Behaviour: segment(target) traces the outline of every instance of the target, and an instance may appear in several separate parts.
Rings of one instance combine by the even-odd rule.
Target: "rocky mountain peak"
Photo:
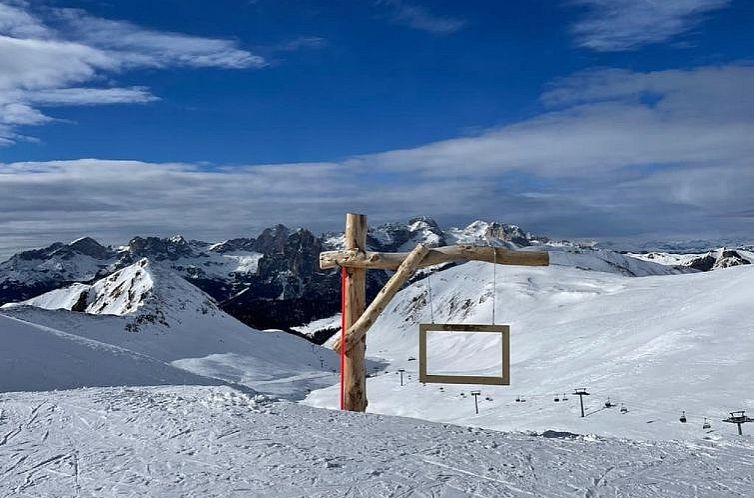
[[[113,254],[111,250],[101,244],[91,237],[82,237],[72,242],[67,246],[72,252],[89,256],[95,259],[104,260],[110,258]]]
[[[422,229],[435,229],[440,230],[438,223],[433,219],[429,217],[424,216],[412,217],[414,218],[409,219],[408,224],[410,230],[414,231]]]
[[[253,250],[265,254],[276,252],[282,252],[291,231],[284,225],[278,224],[274,226],[264,229],[260,235],[258,236],[253,245]]]
[[[137,236],[130,240],[127,246],[127,250],[133,261],[145,257],[153,259],[157,261],[166,260],[176,260],[182,257],[189,257],[194,255],[194,251],[189,242],[183,236],[174,236],[169,238],[149,237],[143,237]]]
[[[700,271],[709,271],[718,269],[751,264],[751,261],[737,250],[722,248],[718,250],[708,252],[688,261],[683,265]]]

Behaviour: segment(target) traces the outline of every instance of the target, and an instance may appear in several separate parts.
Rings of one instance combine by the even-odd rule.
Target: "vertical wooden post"
[[[343,366],[344,386],[345,395],[344,404],[344,410],[364,412],[367,408],[366,385],[366,368],[365,361],[366,337],[364,336],[356,344],[348,345]],[[346,306],[344,323],[346,331],[358,320],[364,311],[366,298],[366,269],[347,268],[345,287],[346,294],[345,299]],[[345,250],[355,250],[366,251],[367,223],[366,215],[349,213],[346,215]]]

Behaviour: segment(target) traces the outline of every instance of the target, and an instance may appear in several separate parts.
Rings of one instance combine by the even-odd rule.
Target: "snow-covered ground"
[[[154,358],[122,348],[13,318],[0,315],[0,373],[0,392],[69,389],[84,386],[115,386],[120,385],[221,384],[218,380],[201,377],[167,364]]]
[[[42,295],[20,304],[11,304],[0,308],[0,315],[45,327],[49,331],[44,352],[55,359],[55,365],[62,368],[64,361],[56,357],[52,337],[60,344],[62,337],[94,341],[161,362],[164,368],[176,367],[200,376],[238,384],[288,399],[300,399],[310,390],[336,383],[338,359],[334,352],[283,332],[263,332],[252,329],[224,313],[210,297],[168,269],[141,260],[89,286],[78,284]],[[105,376],[100,370],[108,368],[108,362],[98,359],[80,362],[78,373],[79,386],[103,385],[101,379],[108,378],[106,385],[134,385],[130,377]],[[50,383],[41,383],[33,370],[23,369],[16,364],[7,363],[1,374],[8,386],[31,383],[38,389],[53,389],[61,387],[52,375],[45,377]],[[21,343],[14,349],[0,349],[0,360],[12,361],[14,356],[20,354]],[[11,341],[12,330],[0,326],[0,341]],[[70,311],[76,303],[81,303],[86,312]],[[46,357],[40,355],[39,360],[44,366]],[[24,355],[35,356],[33,348]],[[152,382],[148,384],[165,384],[156,380]],[[78,387],[75,383],[64,387]]]
[[[648,497],[714,497],[751,496],[754,491],[754,456],[752,440],[649,443],[552,433],[538,436],[519,433],[508,434],[385,416],[334,412],[288,403],[273,403],[223,387],[168,387],[160,388],[94,388],[60,392],[0,394],[0,496],[56,497],[69,496],[336,497],[593,497],[597,496]]]
[[[418,382],[418,324],[430,321],[427,280],[420,280],[401,292],[368,334],[368,355],[388,362],[387,372],[375,372],[368,382],[369,411],[505,430],[558,430],[644,439],[698,439],[703,437],[726,438],[735,434],[735,425],[720,422],[731,410],[754,410],[751,368],[754,360],[754,267],[744,266],[712,272],[635,278],[617,274],[556,265],[546,268],[498,267],[496,322],[511,324],[511,386],[482,386],[477,416],[469,391],[476,386],[423,384]],[[434,274],[431,278],[434,318],[437,323],[490,323],[492,316],[492,265],[469,263]],[[482,350],[468,341],[431,346],[428,353],[448,371],[473,373],[475,368],[500,362],[500,349]],[[314,392],[304,401],[312,406],[337,407],[338,385]],[[587,416],[580,419],[579,400],[570,393],[578,387],[586,387],[592,395],[584,398]],[[400,386],[398,368],[406,369],[405,386]],[[604,409],[608,397],[617,407]],[[703,431],[704,416],[713,427]],[[678,420],[685,409],[688,423]],[[553,401],[567,392],[567,401]],[[629,413],[619,412],[623,402]],[[527,401],[515,402],[520,395]]]

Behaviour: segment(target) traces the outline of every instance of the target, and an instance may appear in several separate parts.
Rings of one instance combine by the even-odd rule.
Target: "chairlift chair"
[[[628,412],[628,409],[623,405],[625,404],[621,403],[621,407],[620,411],[623,415],[624,414]]]
[[[681,423],[686,423],[687,421],[686,414],[685,416],[685,411],[682,411],[682,414],[679,420],[680,420]]]
[[[706,417],[704,419],[703,427],[702,425],[703,430],[710,429],[711,427],[711,425]]]
[[[554,402],[559,402],[560,400],[559,396],[557,395],[555,395],[554,400]]]

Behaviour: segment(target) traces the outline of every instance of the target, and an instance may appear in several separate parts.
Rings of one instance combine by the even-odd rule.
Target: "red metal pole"
[[[346,322],[346,269],[345,267],[341,269],[341,311],[342,315],[341,324],[341,338],[340,361],[340,409],[345,410],[345,372],[346,332],[345,324]]]

